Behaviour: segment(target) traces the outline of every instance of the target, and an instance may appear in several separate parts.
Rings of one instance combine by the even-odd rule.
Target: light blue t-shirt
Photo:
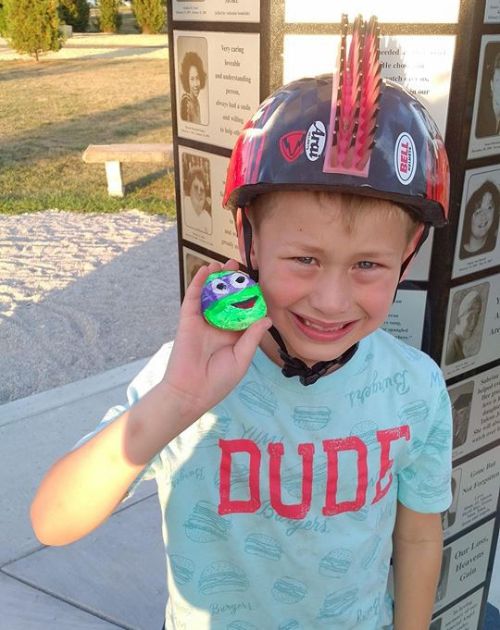
[[[392,627],[392,600],[387,588],[397,501],[417,512],[431,513],[443,512],[451,503],[451,406],[439,367],[426,355],[402,343],[381,330],[362,340],[354,357],[340,369],[305,388],[296,378],[287,379],[259,348],[245,377],[227,398],[166,446],[140,478],[157,479],[163,523],[169,597],[166,609],[166,629],[281,630],[307,630],[324,627],[363,630],[378,630]],[[171,344],[162,347],[127,390],[130,406],[163,377]],[[121,413],[124,407],[112,408],[98,428]]]

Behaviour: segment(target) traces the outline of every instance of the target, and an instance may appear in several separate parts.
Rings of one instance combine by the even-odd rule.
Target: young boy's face
[[[343,198],[339,196],[324,198],[307,191],[299,192],[282,192],[267,196],[264,205],[269,198],[269,207],[261,207],[259,221],[254,221],[252,257],[254,267],[259,270],[259,282],[268,305],[268,313],[283,339],[290,354],[304,360],[308,365],[338,357],[357,342],[381,326],[388,314],[399,279],[401,264],[413,250],[415,238],[409,244],[408,223],[401,211],[378,206],[358,214],[350,230],[341,218]],[[266,354],[280,364],[276,345],[268,332],[261,345]]]

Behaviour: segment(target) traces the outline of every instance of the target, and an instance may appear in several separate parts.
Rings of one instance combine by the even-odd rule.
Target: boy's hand
[[[177,396],[183,408],[193,420],[222,400],[236,385],[244,375],[259,344],[265,331],[271,326],[271,320],[266,317],[256,322],[243,332],[236,332],[218,329],[207,323],[202,314],[201,307],[201,291],[208,275],[221,269],[238,271],[238,263],[234,260],[229,260],[226,264],[212,263],[199,269],[188,288],[181,308],[179,325],[168,366],[162,382],[170,390],[169,395]]]
[[[161,382],[150,390],[135,404],[82,445],[58,461],[46,475],[34,500],[31,512],[33,527],[40,541],[52,545],[62,545],[80,539],[98,526],[109,516],[143,468],[161,448],[227,395],[243,376],[265,331],[272,323],[266,318],[255,323],[244,332],[229,332],[214,328],[205,321],[201,312],[200,296],[204,282],[209,274],[220,269],[222,265],[214,263],[199,270],[188,289],[182,306],[179,326],[167,370]],[[231,260],[224,268],[236,271],[237,263]]]

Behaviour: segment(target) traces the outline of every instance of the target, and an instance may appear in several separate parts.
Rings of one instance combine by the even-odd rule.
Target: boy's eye
[[[369,261],[360,261],[357,266],[361,269],[365,270],[369,270],[374,269],[378,266],[377,264]]]
[[[306,265],[310,265],[314,263],[315,259],[312,257],[296,257],[295,261],[296,260],[300,263]]]

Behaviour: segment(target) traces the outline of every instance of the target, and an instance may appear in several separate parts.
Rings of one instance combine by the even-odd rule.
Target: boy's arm
[[[76,541],[93,530],[107,518],[126,493],[130,485],[154,456],[169,442],[227,395],[242,378],[265,331],[272,323],[266,318],[258,321],[243,333],[216,330],[204,321],[200,307],[200,293],[207,275],[221,268],[217,262],[199,270],[188,289],[182,305],[178,330],[166,372],[161,381],[133,406],[85,443],[56,462],[43,479],[32,504],[31,517],[34,532],[43,544],[62,545]],[[223,267],[235,270],[238,264],[231,260]]]
[[[111,422],[88,441],[56,462],[48,472],[40,485],[31,507],[31,520],[35,534],[42,543],[49,545],[64,545],[78,540],[104,522],[123,498],[132,483],[161,447],[175,437],[189,421],[175,406],[175,398],[167,394],[166,388],[156,386],[130,409]]]
[[[396,522],[393,536],[394,550],[393,554],[395,599],[394,630],[428,630],[432,613],[440,571],[443,542],[441,519],[440,514],[426,514],[413,511],[398,502]]]

